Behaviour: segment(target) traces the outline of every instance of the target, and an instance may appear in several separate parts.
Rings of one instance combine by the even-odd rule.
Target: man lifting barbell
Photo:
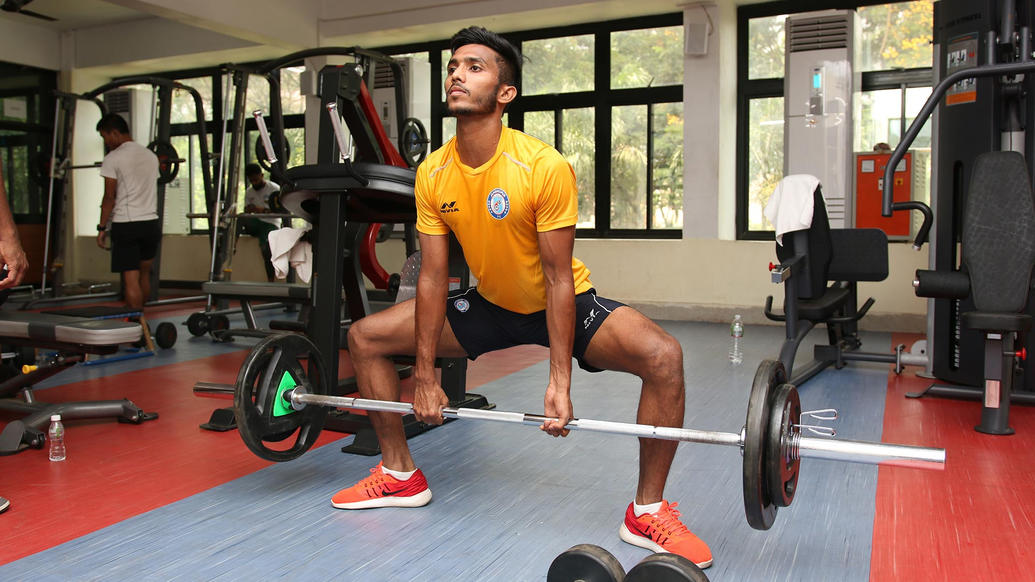
[[[349,333],[349,349],[360,392],[366,399],[399,400],[399,381],[389,355],[416,354],[414,412],[420,421],[439,425],[448,400],[433,370],[435,356],[475,358],[482,353],[522,344],[538,344],[550,347],[550,371],[545,396],[545,418],[541,429],[553,436],[567,436],[565,426],[574,416],[570,395],[572,356],[588,371],[612,370],[632,373],[643,379],[637,423],[681,428],[685,409],[682,349],[677,340],[635,309],[595,295],[586,266],[572,256],[578,214],[576,180],[571,165],[551,146],[502,125],[502,113],[516,96],[521,64],[521,54],[505,39],[480,27],[464,28],[453,37],[445,86],[449,111],[457,117],[457,137],[428,157],[418,169],[415,189],[422,260],[416,298],[353,323]],[[702,568],[712,564],[710,548],[683,525],[675,505],[662,497],[676,445],[674,441],[640,438],[639,481],[634,501],[627,508],[619,535],[636,546],[683,555]],[[333,506],[348,509],[394,506],[419,507],[431,501],[430,487],[410,456],[399,414],[370,412],[383,454],[382,461],[365,479],[333,496]],[[448,293],[448,234],[457,235],[478,288]]]
[[[120,115],[112,113],[103,116],[96,127],[102,138],[107,152],[101,165],[100,172],[105,184],[98,230],[97,245],[107,249],[107,240],[110,232],[111,246],[111,271],[121,274],[124,299],[130,308],[141,310],[150,293],[151,269],[163,234],[157,211],[157,185],[159,177],[159,160],[155,153],[133,140],[127,122]]]

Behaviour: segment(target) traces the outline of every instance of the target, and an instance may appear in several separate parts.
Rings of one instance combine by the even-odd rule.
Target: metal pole
[[[223,99],[221,138],[220,140],[221,148],[218,167],[216,200],[209,218],[209,226],[212,239],[212,246],[210,266],[210,281],[217,280],[215,273],[217,255],[218,235],[218,225],[220,220],[223,189],[223,177],[226,155],[226,146],[225,139],[227,123],[227,117],[229,106],[229,94],[232,80],[231,74],[227,73]],[[211,295],[209,295],[206,305],[206,312],[212,307]],[[199,139],[205,139],[207,136],[199,136]]]
[[[929,469],[942,469],[945,462],[945,449],[859,441],[812,438],[795,435],[785,446],[790,447],[790,453],[795,456],[871,464],[894,464]],[[564,428],[648,438],[742,447],[747,436],[733,433],[596,420],[583,418],[571,420]],[[412,404],[407,403],[312,394],[307,393],[299,386],[288,392],[292,407],[298,410],[310,405],[410,414],[414,412]],[[541,415],[515,412],[461,408],[443,408],[443,418],[482,420],[539,426],[552,418]]]
[[[51,226],[52,221],[54,185],[54,176],[58,131],[59,127],[58,122],[63,97],[57,96],[55,99],[54,127],[52,137],[52,144],[50,160],[48,171],[49,184],[46,228],[41,287],[41,294],[45,292],[47,279]]]

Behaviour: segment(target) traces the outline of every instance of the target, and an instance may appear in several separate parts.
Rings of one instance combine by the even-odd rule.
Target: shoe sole
[[[428,504],[432,497],[431,489],[426,489],[416,495],[401,497],[390,496],[384,497],[374,498],[362,501],[343,503],[336,503],[332,501],[332,506],[341,509],[364,509],[386,507],[419,507]]]
[[[620,528],[619,533],[620,539],[632,545],[653,551],[657,553],[671,553],[660,545],[645,537],[631,532],[623,522]],[[712,565],[712,560],[708,560],[707,562],[695,563],[698,568],[705,569]]]

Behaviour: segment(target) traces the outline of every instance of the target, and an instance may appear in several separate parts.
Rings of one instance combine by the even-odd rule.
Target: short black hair
[[[471,26],[458,31],[452,38],[450,42],[451,53],[455,53],[462,46],[473,44],[483,45],[495,51],[500,56],[496,59],[499,66],[499,82],[513,86],[518,88],[521,73],[522,61],[522,56],[519,50],[510,42],[498,34],[478,26]]]
[[[256,163],[250,163],[245,166],[245,176],[251,176],[261,174],[262,170],[260,166]]]
[[[131,133],[127,122],[122,116],[116,113],[109,113],[104,115],[103,115],[96,125],[96,131],[116,131],[123,134],[128,135]]]

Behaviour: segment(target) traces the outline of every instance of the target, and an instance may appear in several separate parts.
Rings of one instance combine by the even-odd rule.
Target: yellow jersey
[[[576,225],[578,219],[576,179],[571,165],[552,147],[519,131],[504,127],[495,154],[482,166],[473,169],[461,163],[454,138],[427,157],[417,170],[415,188],[418,232],[430,235],[455,233],[473,275],[478,279],[478,292],[494,305],[519,313],[531,313],[546,309],[546,293],[537,237],[538,233]],[[575,294],[591,289],[588,267],[573,257],[572,264]]]

